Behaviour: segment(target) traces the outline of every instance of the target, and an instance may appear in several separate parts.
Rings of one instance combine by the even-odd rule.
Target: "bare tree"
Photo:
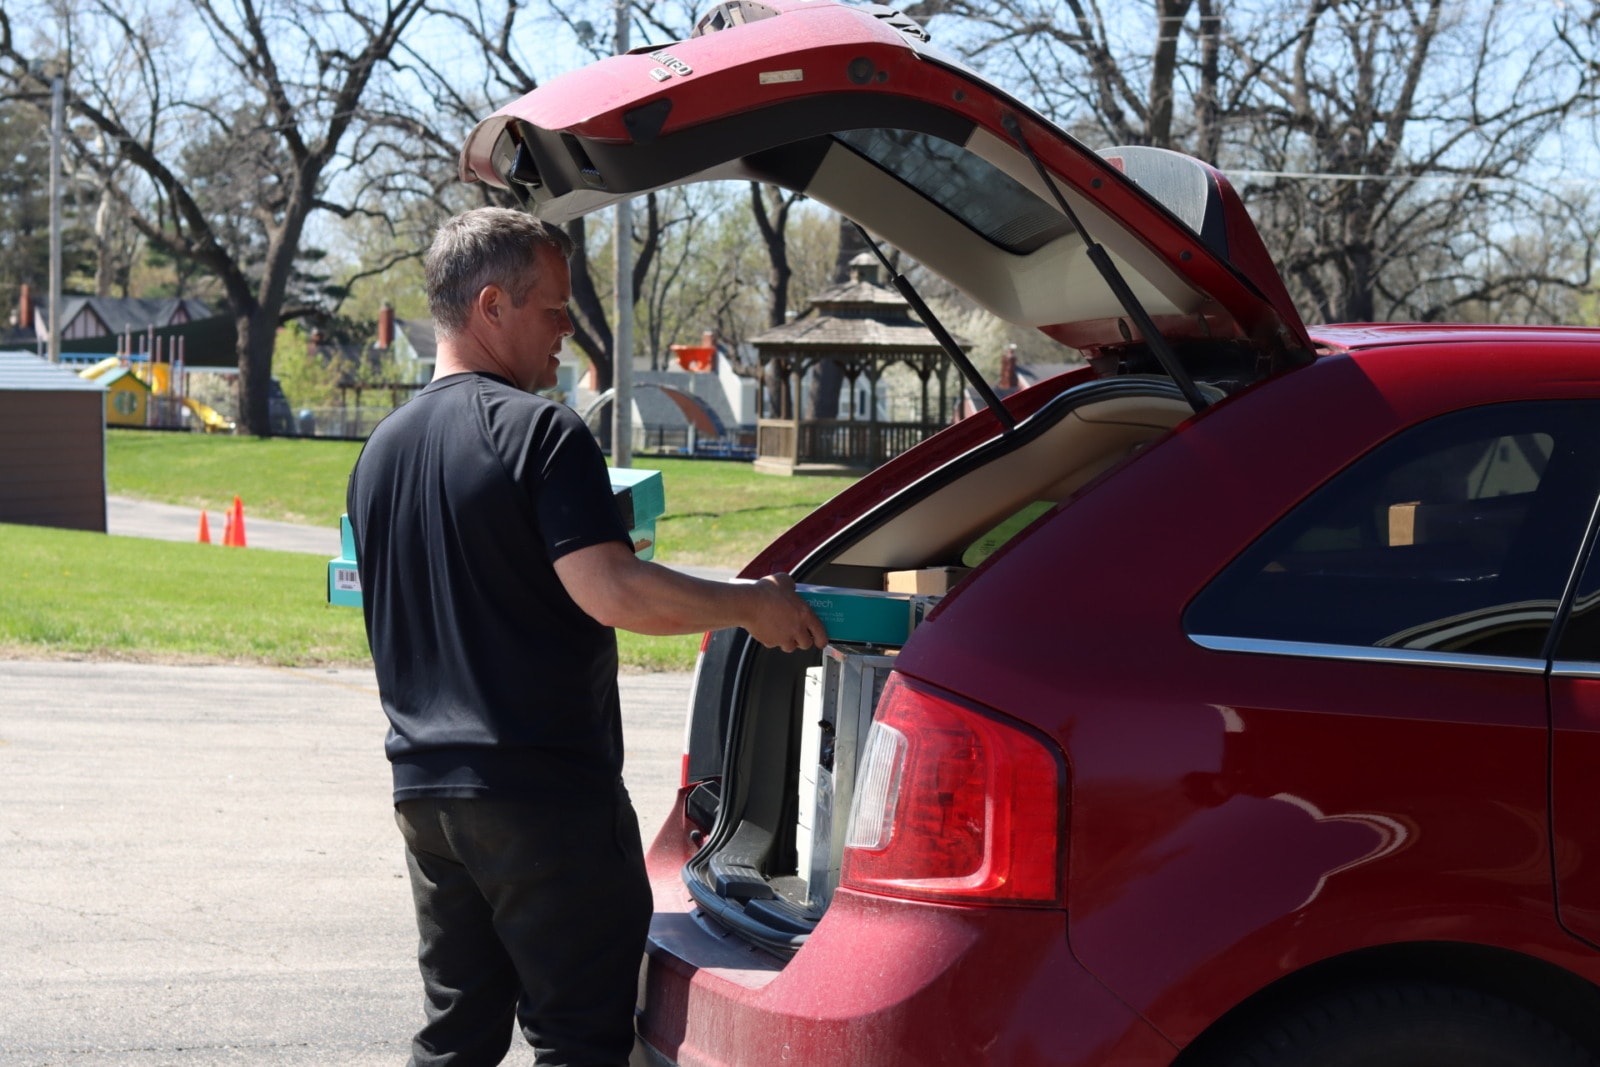
[[[444,178],[424,191],[443,213],[462,207],[463,191],[455,180],[457,155],[465,132],[496,108],[539,87],[541,72],[534,58],[554,34],[596,60],[612,53],[612,39],[595,26],[610,26],[611,6],[546,3],[527,5],[511,0],[475,0],[466,4],[430,1],[423,6],[434,34],[420,35],[429,48],[415,42],[402,45],[403,91],[370,103],[365,112],[373,122],[411,150],[415,174],[398,176],[416,185],[420,173]],[[591,227],[584,218],[566,226],[578,247],[572,261],[574,344],[592,361],[598,389],[610,388],[614,367],[610,282],[598,273],[608,258],[597,261],[588,245]],[[634,214],[633,290],[641,294],[661,241],[662,213],[656,197],[645,197],[644,210]],[[659,23],[668,16],[669,4],[632,13],[639,32],[660,34]],[[514,204],[508,195],[480,183],[465,194],[481,203]],[[440,39],[454,42],[448,49],[437,46]]]
[[[39,86],[17,34],[25,30],[65,42],[60,58],[70,66],[69,111],[116,147],[121,170],[102,165],[101,176],[119,195],[133,223],[150,245],[177,259],[196,263],[218,279],[235,326],[244,424],[250,433],[268,435],[271,361],[277,327],[296,310],[289,304],[291,279],[308,220],[320,210],[346,216],[369,207],[339,197],[359,103],[421,8],[421,0],[345,0],[329,6],[302,0],[216,2],[192,0],[178,13],[128,7],[108,0],[87,0],[82,7],[40,12],[30,7],[24,20],[0,4],[0,72],[17,86]],[[208,212],[184,168],[183,152],[207,140],[227,151],[246,151],[265,171],[229,221]],[[225,220],[248,226],[260,263],[248,262],[221,232]],[[75,136],[76,156],[92,168],[98,158]]]
[[[1113,143],[1170,146],[1213,143],[1220,109],[1224,26],[1216,0],[1151,0],[1148,20],[1116,5],[1109,10],[1097,0],[942,0],[928,12],[945,16],[940,36],[980,66],[1027,86],[1030,102],[1082,136]]]
[[[1545,19],[1496,5],[1467,9],[1439,0],[1349,0],[1306,7],[1298,21],[1261,22],[1257,33],[1284,62],[1257,66],[1252,120],[1239,128],[1239,150],[1266,174],[1248,179],[1242,191],[1271,233],[1282,271],[1306,311],[1326,321],[1369,321],[1396,317],[1434,319],[1539,305],[1541,292],[1586,285],[1594,238],[1553,184],[1563,179],[1539,154],[1557,141],[1581,94],[1581,74]],[[1584,245],[1575,259],[1582,272],[1563,275],[1556,261],[1529,263],[1520,234],[1551,231],[1567,233]]]
[[[947,0],[949,34],[967,57],[1000,75],[1022,78],[1035,105],[1084,139],[1177,147],[1234,173],[1304,315],[1324,322],[1485,315],[1535,316],[1587,280],[1595,235],[1575,213],[1554,148],[1572,120],[1593,104],[1595,14],[1494,4],[1464,6],[1439,0],[1248,0],[1223,7],[1217,0],[1151,0],[1142,13],[1086,0]],[[1530,261],[1529,233],[1565,234],[1559,258]]]

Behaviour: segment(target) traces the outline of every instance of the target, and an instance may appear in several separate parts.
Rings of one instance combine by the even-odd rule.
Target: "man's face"
[[[541,247],[538,252],[537,280],[524,296],[521,304],[511,307],[509,339],[513,347],[517,384],[526,391],[533,392],[554,387],[557,381],[558,355],[564,338],[573,333],[573,326],[567,310],[571,297],[570,273],[566,260],[552,249]]]

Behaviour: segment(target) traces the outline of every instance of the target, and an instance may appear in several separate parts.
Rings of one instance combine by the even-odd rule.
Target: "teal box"
[[[664,488],[660,471],[613,467],[609,472],[612,491],[619,513],[628,529],[636,556],[643,560],[652,560],[656,541],[656,522],[664,511]],[[329,604],[362,607],[362,594],[357,566],[357,555],[353,532],[346,514],[340,518],[341,540],[341,556],[329,562],[327,592]]]
[[[609,472],[613,496],[623,521],[628,528],[636,556],[647,561],[653,558],[656,541],[656,522],[665,510],[663,480],[659,471],[633,468],[609,468]]]
[[[341,557],[329,561],[327,592],[329,604],[357,607],[362,607],[362,594],[356,559],[356,552],[353,532],[347,515],[341,515]]]
[[[830,643],[852,643],[897,646],[904,644],[911,630],[913,595],[797,583],[796,590],[808,603],[826,628]]]

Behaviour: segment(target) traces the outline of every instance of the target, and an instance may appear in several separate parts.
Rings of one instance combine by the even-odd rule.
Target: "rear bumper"
[[[631,1062],[637,1067],[741,1067],[753,1064],[931,1065],[1048,1064],[1072,1067],[1102,1065],[1166,1067],[1177,1051],[1078,965],[1066,943],[1066,914],[1058,911],[946,906],[896,900],[841,890],[807,945],[783,962],[722,931],[697,914],[676,872],[655,882],[656,905],[641,985],[639,1029],[642,1042]]]

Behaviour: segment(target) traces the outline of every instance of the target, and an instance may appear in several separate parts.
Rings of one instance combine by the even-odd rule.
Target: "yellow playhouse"
[[[105,401],[105,417],[107,425],[142,426],[147,425],[147,411],[150,386],[128,368],[119,368],[99,376],[98,380],[106,386]]]

